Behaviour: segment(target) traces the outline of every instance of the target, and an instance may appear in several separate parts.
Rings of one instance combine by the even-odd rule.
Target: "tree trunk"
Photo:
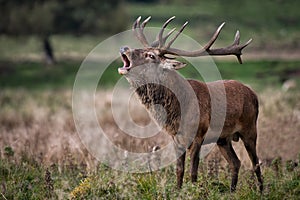
[[[45,60],[48,65],[53,65],[55,63],[55,59],[52,46],[51,44],[48,36],[46,36],[45,38],[44,36],[43,43],[43,47],[45,58]]]

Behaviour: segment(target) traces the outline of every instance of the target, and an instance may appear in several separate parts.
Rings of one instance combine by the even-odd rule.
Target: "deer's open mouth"
[[[129,69],[130,71],[131,66],[130,63],[131,65],[130,61],[125,53],[121,53],[121,57],[123,62],[123,66],[122,68],[118,68],[118,70],[119,74],[123,75],[128,73]]]

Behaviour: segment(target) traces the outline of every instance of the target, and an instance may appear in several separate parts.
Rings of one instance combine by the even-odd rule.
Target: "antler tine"
[[[145,42],[143,43],[145,47],[145,44],[148,48],[149,44],[145,36],[143,30],[144,32],[144,28],[151,18],[151,16],[150,16],[144,20],[141,25],[141,29],[140,27],[139,31],[141,39]]]
[[[240,41],[240,33],[238,29],[237,32],[236,32],[233,44],[239,45]]]
[[[204,47],[205,50],[207,50],[211,47],[218,37],[222,29],[225,24],[225,22],[223,22],[218,28],[211,39],[210,40]]]
[[[159,46],[157,47],[162,48],[165,42],[164,40],[163,42],[163,36],[162,38],[164,30],[170,22],[174,19],[175,19],[175,16],[174,16],[170,18],[164,23],[164,24],[161,29],[158,35],[158,40]]]
[[[193,57],[202,56],[206,55],[207,53],[211,55],[210,52],[211,51],[210,48],[216,40],[225,24],[225,22],[223,22],[217,29],[210,40],[209,41],[202,49],[194,51],[190,51],[192,52],[169,47],[171,46],[170,44],[167,49],[162,53],[165,54],[171,54],[181,56]],[[178,32],[175,38],[171,42],[173,43],[177,37],[178,37],[181,32]],[[187,21],[181,28],[183,32],[183,30],[187,24]]]
[[[242,52],[241,51],[252,42],[252,38],[250,38],[244,45],[240,46],[240,54],[236,54],[238,60],[241,65],[242,63],[242,59],[241,58]]]
[[[150,15],[149,17],[145,19],[141,25],[142,29],[144,29],[144,28],[149,21],[150,21],[151,17]]]
[[[139,16],[133,25],[133,30],[135,35],[142,44],[146,47],[150,46],[149,45],[149,44],[143,32],[144,28],[148,22],[151,18],[151,16],[150,16],[142,22],[141,26],[140,24],[141,16]]]
[[[140,24],[141,16],[139,16],[134,23],[132,27],[133,32],[134,34],[140,42],[144,45],[144,44],[141,38],[140,37],[138,30],[140,28]]]
[[[240,32],[237,30],[233,44],[234,45],[239,45],[240,43]],[[242,45],[241,49],[245,48],[247,46],[252,42],[252,38],[251,38],[243,45]]]
[[[240,33],[238,29],[235,35],[234,41],[232,45],[239,45],[240,43]],[[241,55],[236,55],[237,58],[239,63],[242,64],[242,62]]]
[[[139,16],[134,23],[132,27],[133,32],[136,34],[137,34],[137,28],[140,28],[140,24],[141,16]]]
[[[242,60],[241,57],[242,53],[241,51],[252,42],[252,38],[250,38],[244,45],[240,45],[240,50],[239,54],[236,54],[236,56],[240,64],[242,64]],[[233,44],[231,45],[232,47],[235,46],[239,46],[240,42],[240,33],[238,29],[237,32],[236,32]]]
[[[141,16],[139,16],[134,23],[132,27],[132,30],[135,36],[138,38],[137,30],[136,29],[138,25],[141,18]]]
[[[242,49],[249,45],[252,41],[252,38],[251,38],[240,48]]]
[[[170,48],[170,47],[174,42],[177,38],[182,32],[188,23],[188,21],[186,21],[178,32],[172,40],[166,45],[166,49]]]
[[[164,44],[169,37],[176,29],[177,28],[174,28],[170,31],[169,31],[167,35],[163,37],[162,41],[163,41]],[[154,40],[156,41],[152,42],[151,47],[158,47],[159,45],[159,40]]]

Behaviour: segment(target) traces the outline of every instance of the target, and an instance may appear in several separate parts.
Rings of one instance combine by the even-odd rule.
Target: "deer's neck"
[[[175,95],[171,90],[167,88],[162,85],[153,83],[148,83],[134,89],[139,99],[159,125],[166,130],[170,135],[175,135],[178,129],[181,114],[179,101],[177,99]]]

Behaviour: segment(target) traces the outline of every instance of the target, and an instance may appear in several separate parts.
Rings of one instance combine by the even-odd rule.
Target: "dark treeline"
[[[34,34],[43,35],[69,33],[78,35],[87,33],[91,34],[108,33],[114,33],[123,29],[126,24],[126,13],[121,6],[122,2],[118,0],[69,0],[64,1],[56,0],[8,0],[10,1],[0,0],[0,33],[14,35],[29,35]]]
[[[122,30],[126,27],[127,15],[122,5],[122,1],[116,0],[68,0],[64,1],[56,0],[0,0],[0,34],[4,34],[14,36],[35,35],[41,39],[46,61],[49,65],[55,62],[53,50],[49,37],[54,34],[71,34],[79,36],[83,34],[109,34],[116,33]]]

